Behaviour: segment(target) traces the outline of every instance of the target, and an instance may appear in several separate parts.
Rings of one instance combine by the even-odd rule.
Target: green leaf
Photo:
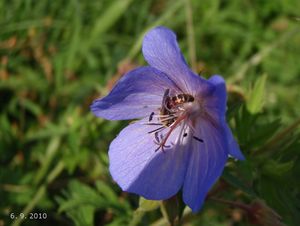
[[[145,199],[142,197],[140,197],[139,202],[139,206],[138,210],[143,211],[151,211],[157,209],[160,205],[160,201],[150,200]]]
[[[264,94],[267,75],[265,74],[259,78],[255,83],[253,88],[250,92],[249,97],[248,95],[247,107],[248,111],[253,114],[257,114],[257,113],[261,112],[261,111],[263,107],[265,95]]]
[[[280,177],[284,175],[290,171],[293,168],[294,164],[295,161],[293,160],[283,163],[278,162],[272,159],[270,159],[264,166],[263,168],[265,172],[269,175],[278,177],[278,176]]]
[[[28,99],[22,98],[20,101],[21,106],[28,110],[29,111],[36,116],[38,116],[42,114],[42,109],[39,105]]]
[[[299,211],[300,204],[300,200],[293,185],[285,180],[285,183],[280,183],[276,180],[270,177],[263,176],[258,180],[256,188],[260,196],[263,197],[269,206],[282,216],[284,216],[284,221],[290,225],[298,225],[300,221]]]
[[[247,186],[244,182],[237,177],[230,173],[228,169],[225,169],[222,175],[222,177],[226,182],[235,187],[241,190],[247,194],[251,196],[256,196],[255,192],[253,191],[251,187]]]
[[[130,226],[134,226],[138,225],[141,221],[146,212],[152,211],[158,208],[159,207],[161,202],[160,201],[150,200],[145,199],[142,197],[140,197],[139,202],[139,207],[134,211],[132,219],[130,223],[129,224]]]

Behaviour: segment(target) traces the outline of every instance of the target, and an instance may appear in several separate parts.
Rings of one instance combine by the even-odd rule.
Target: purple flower
[[[182,189],[183,201],[195,212],[200,209],[209,190],[220,176],[229,155],[241,160],[244,158],[226,122],[225,116],[226,110],[226,89],[224,79],[216,74],[207,80],[197,75],[190,70],[183,57],[176,40],[176,35],[170,30],[164,27],[156,27],[148,32],[144,37],[142,50],[145,58],[150,66],[138,68],[129,72],[121,78],[109,94],[104,98],[95,100],[91,106],[91,110],[96,116],[111,120],[141,119],[126,127],[112,142],[109,149],[110,172],[113,178],[124,191],[135,193],[152,200],[161,200],[169,198]]]

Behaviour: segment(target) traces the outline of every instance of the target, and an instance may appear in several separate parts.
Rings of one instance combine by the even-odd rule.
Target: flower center
[[[185,113],[185,104],[194,102],[194,98],[192,95],[183,93],[172,96],[169,95],[169,89],[167,89],[164,94],[162,104],[162,106],[160,110],[160,119],[163,125],[167,126],[165,127],[170,127],[181,115]]]
[[[153,111],[149,117],[149,123],[145,124],[150,125],[161,126],[147,133],[154,134],[155,142],[158,146],[158,147],[155,151],[162,149],[163,152],[165,147],[169,149],[170,145],[166,145],[166,143],[173,131],[179,126],[181,127],[181,131],[179,136],[186,137],[189,135],[185,132],[188,126],[187,124],[188,118],[192,117],[198,113],[201,108],[200,104],[198,103],[192,95],[184,93],[174,95],[170,95],[170,91],[171,90],[167,89],[164,94],[161,107],[159,110],[159,115],[155,115]],[[199,142],[203,142],[203,140],[195,136],[191,136]],[[158,123],[151,122],[154,116],[158,119]],[[169,130],[164,134],[161,132],[166,129]]]

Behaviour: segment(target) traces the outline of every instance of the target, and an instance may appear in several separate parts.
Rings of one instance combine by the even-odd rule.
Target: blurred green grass
[[[0,225],[10,225],[13,221],[9,218],[10,213],[47,212],[47,220],[23,221],[22,225],[81,225],[128,225],[139,202],[136,196],[122,193],[109,177],[107,153],[109,143],[127,122],[109,122],[94,117],[88,110],[92,100],[107,93],[118,78],[129,69],[145,64],[140,49],[142,37],[147,29],[159,25],[168,26],[177,33],[180,46],[190,65],[205,77],[215,74],[222,74],[228,82],[229,96],[229,116],[231,124],[248,159],[247,163],[231,163],[227,171],[242,178],[255,194],[256,198],[263,199],[282,216],[286,225],[297,225],[299,208],[299,183],[296,176],[299,171],[299,130],[297,126],[300,113],[299,103],[300,66],[298,62],[300,51],[300,1],[241,1],[151,0],[147,1],[121,0],[80,1],[76,0],[39,1],[3,0],[0,4],[0,105]],[[186,225],[230,225],[248,225],[247,217],[235,220],[229,207],[209,201],[201,214],[184,218]],[[245,110],[245,103],[252,101],[254,83],[266,74],[267,80],[260,96],[264,107],[258,112],[250,113]],[[225,197],[250,202],[254,197],[245,195],[236,197],[234,191],[244,189],[224,174],[224,179],[234,187],[225,192]],[[157,209],[140,217],[138,224],[147,225],[154,222],[158,225],[161,215]],[[239,176],[234,173],[237,169],[242,171]],[[276,191],[279,183],[285,185]],[[188,17],[186,12],[193,12]],[[21,222],[15,221],[14,226]]]

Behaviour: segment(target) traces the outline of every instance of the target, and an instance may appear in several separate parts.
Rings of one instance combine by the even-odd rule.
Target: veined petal
[[[169,148],[165,148],[164,153],[162,150],[154,151],[157,149],[158,145],[154,143],[154,134],[149,133],[150,131],[155,130],[155,126],[143,125],[145,121],[138,121],[122,130],[120,134],[112,142],[109,149],[110,171],[113,178],[124,191],[126,191],[138,194],[148,199],[157,200],[166,199],[176,194],[182,185],[186,171],[187,159],[187,152],[183,150],[186,146],[176,145]],[[180,128],[173,131],[166,145],[171,145],[175,143],[179,136],[180,132]]]
[[[214,85],[215,89],[212,95],[206,99],[205,103],[205,107],[211,112],[211,114],[219,115],[220,120],[223,121],[223,129],[225,130],[227,141],[229,146],[228,150],[230,155],[235,158],[240,160],[244,160],[245,159],[241,151],[240,150],[239,146],[235,140],[231,131],[225,120],[226,106],[227,96],[226,91],[226,87],[224,79],[221,76],[217,75],[213,75],[208,81]]]
[[[226,104],[227,98],[225,81],[222,77],[218,75],[213,75],[215,76],[210,77],[208,81],[208,82],[212,84],[211,89],[211,90],[205,98],[205,107],[207,111],[218,115],[223,118],[225,117],[226,109]]]
[[[201,207],[209,190],[220,176],[221,175],[227,159],[227,144],[225,134],[222,133],[222,129],[216,127],[216,124],[210,122],[206,120],[201,120],[196,128],[197,133],[198,132],[197,136],[203,140],[203,143],[192,139],[190,144],[188,169],[187,170],[184,182],[183,191],[183,199],[186,204],[191,208],[193,212],[197,212]]]
[[[186,63],[178,45],[175,34],[171,30],[164,27],[156,27],[148,32],[144,37],[142,49],[144,57],[149,64],[155,68],[165,73],[172,80],[176,83],[176,84],[183,92],[192,93],[195,87],[193,82],[196,76],[197,77],[201,78],[193,73],[189,68]]]
[[[166,89],[169,88],[175,89],[174,84],[166,75],[154,68],[150,67],[141,67],[131,71],[122,77],[108,95],[103,98],[98,99],[93,102],[91,106],[91,110],[96,116],[111,120],[119,120],[141,118],[146,116],[161,106],[162,97]]]
[[[235,139],[230,128],[229,127],[226,122],[224,122],[225,126],[224,124],[227,139],[229,146],[229,155],[239,160],[245,160],[245,158],[240,149],[238,144]]]

